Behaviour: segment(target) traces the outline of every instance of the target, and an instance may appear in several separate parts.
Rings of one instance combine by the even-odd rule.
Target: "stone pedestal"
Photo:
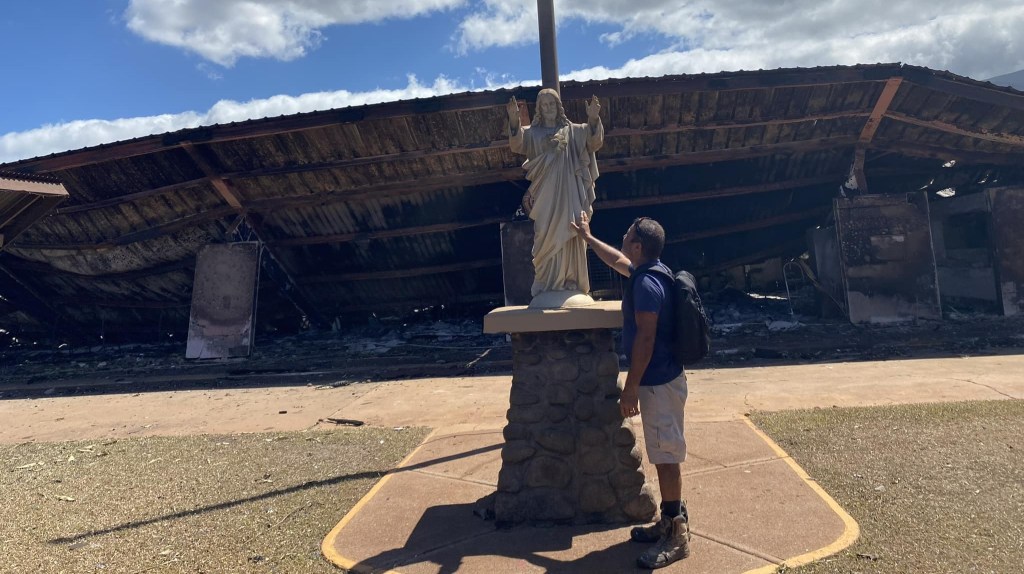
[[[494,510],[498,525],[559,523],[619,523],[651,520],[656,510],[653,493],[642,470],[642,449],[637,443],[631,420],[624,420],[619,411],[618,362],[610,329],[622,325],[618,301],[575,309],[541,310],[521,308],[501,308],[485,317],[485,332],[511,332],[513,351],[513,377],[500,472]]]

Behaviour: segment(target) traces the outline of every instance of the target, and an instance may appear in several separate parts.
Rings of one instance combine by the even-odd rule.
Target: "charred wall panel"
[[[247,357],[251,352],[254,329],[254,319],[261,247],[257,241],[240,243],[209,245],[199,252],[197,262],[186,353],[188,359],[207,358]]]
[[[834,226],[818,227],[808,231],[808,241],[811,246],[811,253],[817,278],[827,297],[833,301],[844,313],[846,308],[846,297],[843,284],[843,273],[838,244],[837,232]],[[828,307],[823,300],[823,309]]]
[[[1020,222],[1024,219],[1024,187],[991,189],[987,192],[992,210],[991,231],[999,292],[1004,316],[1014,316],[1024,312],[1024,236],[1021,232]]]
[[[997,306],[998,298],[990,237],[990,221],[989,204],[985,194],[972,194],[944,199],[938,198],[929,200],[933,244],[940,289],[944,305],[960,311],[971,309],[993,312]]]
[[[850,320],[856,324],[897,322],[918,319],[941,319],[941,309],[930,230],[927,200],[923,193],[909,193],[904,196],[863,196],[835,201],[836,218],[838,223],[839,245]]]
[[[528,219],[520,221],[513,221],[500,224],[502,259],[503,281],[505,300],[505,305],[510,306],[528,305],[531,300],[531,287],[535,276],[535,272],[532,261],[532,251],[534,234],[533,221]]]

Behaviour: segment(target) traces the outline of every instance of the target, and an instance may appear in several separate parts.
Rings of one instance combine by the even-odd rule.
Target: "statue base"
[[[594,299],[588,295],[579,291],[560,290],[543,292],[533,297],[528,307],[531,309],[550,309],[587,307],[595,304]]]
[[[484,318],[484,332],[511,332],[513,371],[502,453],[502,465],[494,498],[494,510],[497,526],[642,522],[651,520],[657,511],[654,489],[642,470],[642,451],[630,420],[622,418],[619,406],[619,369],[612,331],[623,323],[619,301],[603,301],[578,309],[533,309],[522,307],[495,309]]]

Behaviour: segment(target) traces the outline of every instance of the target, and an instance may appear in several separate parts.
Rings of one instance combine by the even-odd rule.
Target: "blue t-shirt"
[[[631,361],[632,350],[637,331],[635,312],[653,312],[658,313],[657,327],[653,352],[649,363],[641,379],[641,386],[654,386],[667,383],[678,377],[683,371],[682,367],[676,364],[671,348],[671,342],[673,331],[673,301],[667,279],[657,275],[643,272],[656,264],[671,272],[657,259],[652,263],[636,268],[630,267],[631,275],[629,281],[633,288],[627,287],[622,306],[623,316],[623,345],[627,360]]]

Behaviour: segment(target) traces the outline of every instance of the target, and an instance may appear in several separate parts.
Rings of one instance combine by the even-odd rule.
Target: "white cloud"
[[[465,0],[174,0],[131,0],[124,17],[129,29],[148,40],[184,49],[223,66],[230,67],[241,57],[267,57],[288,61],[302,56],[322,42],[322,29],[332,25],[351,25],[378,22],[389,19],[410,18],[463,5]]]
[[[200,126],[368,104],[416,98],[424,98],[471,90],[461,82],[440,76],[431,84],[421,84],[415,76],[410,75],[406,87],[398,89],[379,89],[363,92],[338,91],[311,93],[294,96],[281,95],[244,102],[222,99],[205,112],[192,112],[110,120],[81,120],[43,126],[36,129],[20,132],[11,132],[0,136],[0,163],[9,162],[69,150]],[[475,89],[489,89],[508,86],[493,84],[494,78],[485,78],[485,85]]]
[[[941,69],[982,79],[1024,67],[1024,40],[1018,31],[1024,28],[1024,6],[1017,0],[990,0],[982,4],[950,0],[909,0],[901,3],[888,0],[795,0],[772,2],[761,0],[629,0],[563,0],[556,5],[556,18],[560,27],[574,20],[619,28],[602,34],[599,39],[612,47],[643,34],[662,38],[665,52],[633,60],[618,68],[599,67],[575,72],[569,76],[578,79],[618,76],[656,76],[668,73],[712,73],[727,70],[885,62],[897,61]],[[535,0],[483,0],[478,9],[464,18],[453,38],[453,47],[460,52],[535,42],[537,37]]]

